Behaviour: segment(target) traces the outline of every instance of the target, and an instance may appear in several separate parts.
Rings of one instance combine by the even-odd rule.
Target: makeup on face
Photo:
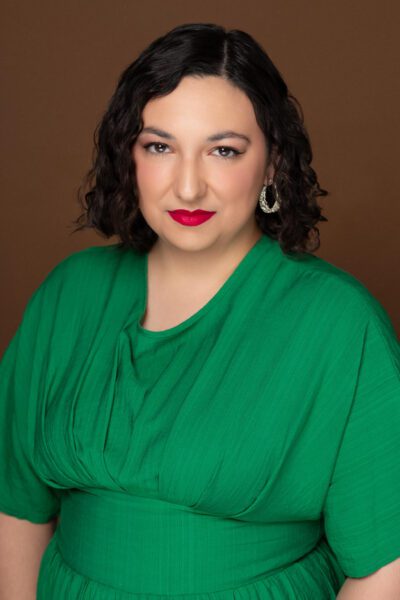
[[[264,135],[258,125],[251,102],[244,92],[220,78],[211,77],[199,79],[187,77],[168,95],[152,99],[144,108],[142,116],[142,129],[138,132],[133,149],[136,179],[143,217],[160,237],[179,247],[198,242],[212,244],[224,237],[228,239],[240,234],[252,236],[254,231],[254,210],[264,174],[267,155]],[[195,238],[188,234],[197,232]]]
[[[193,211],[183,210],[175,210],[173,211],[167,211],[174,220],[175,221],[185,226],[197,226],[203,223],[211,218],[216,212],[209,211],[197,210]]]

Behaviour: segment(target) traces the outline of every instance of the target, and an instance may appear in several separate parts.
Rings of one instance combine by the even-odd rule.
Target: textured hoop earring
[[[264,185],[260,194],[259,199],[259,204],[264,213],[273,213],[278,211],[280,207],[280,202],[281,204],[280,198],[277,187],[275,182],[271,180],[270,184],[267,186]],[[272,188],[273,197],[275,201],[272,207],[269,207],[266,200],[267,188]]]

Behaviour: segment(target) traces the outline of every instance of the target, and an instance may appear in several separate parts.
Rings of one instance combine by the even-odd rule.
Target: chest
[[[214,296],[217,292],[220,284],[203,284],[194,286],[189,282],[179,286],[175,285],[162,284],[150,277],[148,285],[148,291],[145,311],[140,321],[141,326],[146,329],[153,331],[162,331],[177,326],[191,317],[203,308]]]
[[[224,322],[217,319],[214,327],[177,340],[138,345],[133,330],[121,330],[111,348],[104,344],[104,335],[97,334],[87,348],[87,354],[78,356],[75,348],[72,360],[83,368],[72,370],[70,360],[62,368],[58,360],[56,375],[41,391],[43,413],[37,418],[44,428],[39,437],[47,479],[69,487],[116,487],[134,494],[155,496],[211,513],[245,517],[278,519],[292,515],[317,516],[326,486],[335,446],[323,444],[334,427],[331,420],[322,418],[317,397],[334,392],[332,386],[321,387],[320,373],[306,356],[300,354],[293,339],[271,329],[265,340],[259,334],[260,325],[250,314],[244,325],[229,323],[229,314]],[[282,495],[282,490],[291,489],[291,495]]]

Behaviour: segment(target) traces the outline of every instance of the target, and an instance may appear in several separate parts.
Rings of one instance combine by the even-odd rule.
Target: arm
[[[400,557],[367,576],[359,578],[347,578],[338,595],[336,600],[398,600],[400,597]]]
[[[337,396],[351,399],[335,461],[323,508],[326,537],[347,579],[338,593],[337,600],[399,600],[400,595],[400,463],[398,458],[400,447],[400,347],[396,334],[387,314],[379,305],[370,302],[364,306],[360,306],[360,324],[354,314],[355,329],[349,331],[352,335],[339,360],[343,366],[342,379],[338,378]],[[342,358],[346,358],[347,365],[342,363]]]
[[[38,524],[0,513],[0,600],[35,600],[40,563],[44,552],[54,532],[56,524],[55,519],[47,523]]]

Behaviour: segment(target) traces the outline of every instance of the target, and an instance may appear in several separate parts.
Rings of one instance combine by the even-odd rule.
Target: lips
[[[179,209],[180,210],[168,211],[168,212],[173,220],[183,225],[188,226],[196,226],[210,219],[216,212],[206,211],[200,210],[190,211]]]
[[[168,211],[173,214],[182,215],[192,215],[209,214],[213,214],[213,212],[211,211],[197,210],[191,211],[180,209],[172,211]]]

